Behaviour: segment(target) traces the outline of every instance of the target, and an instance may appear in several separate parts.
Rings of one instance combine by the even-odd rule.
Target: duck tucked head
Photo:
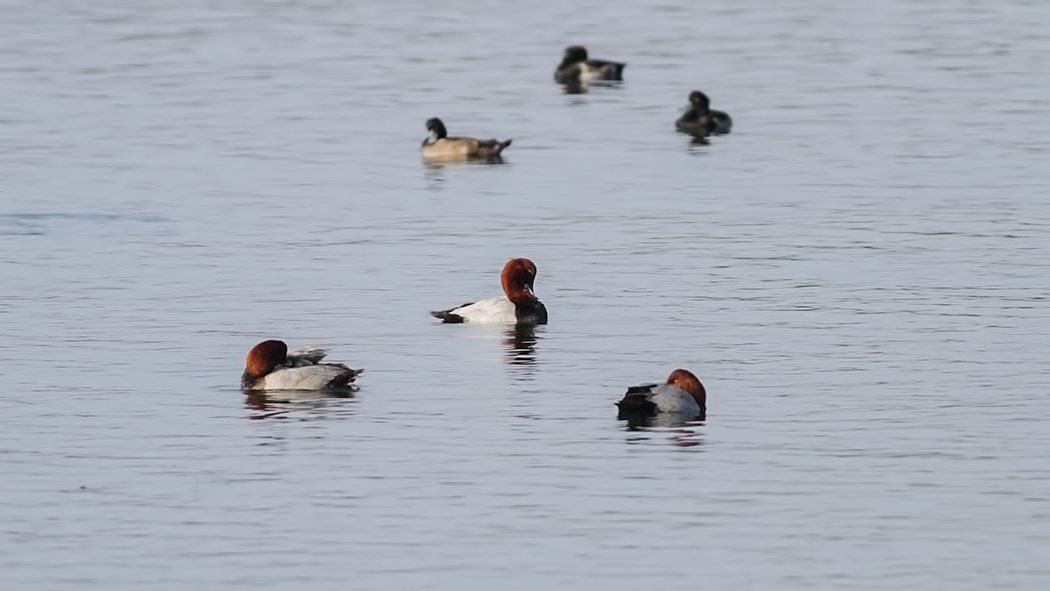
[[[681,369],[676,369],[670,375],[666,383],[670,385],[678,387],[693,396],[701,409],[705,408],[706,400],[706,392],[703,386],[697,377],[687,370]]]
[[[700,113],[707,113],[710,109],[710,102],[708,97],[701,91],[692,91],[689,96],[689,103]]]
[[[533,291],[533,287],[537,271],[533,262],[524,258],[519,258],[510,261],[506,264],[501,276],[501,280],[504,291],[511,302],[520,305],[529,305],[538,301]]]
[[[247,359],[246,371],[251,376],[257,378],[263,377],[271,372],[278,366],[284,364],[287,359],[287,346],[283,341],[277,340],[269,340],[256,345],[249,353]]]
[[[587,60],[588,56],[587,50],[582,46],[568,46],[565,51],[562,66],[562,67]]]
[[[442,121],[438,118],[431,118],[426,123],[427,130],[433,133],[437,139],[442,139],[447,137],[447,131]]]

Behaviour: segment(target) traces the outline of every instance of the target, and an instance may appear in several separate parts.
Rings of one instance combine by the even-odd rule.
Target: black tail
[[[365,370],[361,369],[356,370],[352,369],[346,369],[346,371],[340,374],[328,383],[325,388],[327,390],[345,390],[350,389],[354,386],[354,382],[357,376]]]
[[[441,311],[432,311],[430,314],[446,323],[464,323],[464,317],[451,313],[453,309]]]
[[[616,403],[619,409],[619,418],[623,419],[630,416],[653,416],[657,414],[657,405],[648,398],[655,384],[649,385],[630,387],[621,402]]]

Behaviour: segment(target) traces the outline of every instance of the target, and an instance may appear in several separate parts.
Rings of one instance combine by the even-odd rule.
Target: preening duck
[[[289,352],[285,343],[279,340],[269,340],[258,344],[248,354],[246,367],[241,380],[241,388],[246,390],[345,390],[353,386],[355,378],[364,370],[353,370],[342,364],[320,362],[327,354],[327,349],[319,347],[307,347]]]
[[[726,134],[730,132],[732,125],[732,121],[729,115],[724,112],[710,109],[710,100],[702,91],[692,91],[689,96],[689,105],[686,111],[676,122],[676,130],[694,135],[705,136],[709,134]]]
[[[652,384],[630,387],[622,400],[617,403],[620,417],[635,416],[653,416],[659,413],[673,413],[692,418],[704,418],[706,411],[706,391],[697,377],[689,371],[682,369],[675,369],[664,384]]]
[[[503,150],[511,144],[513,140],[499,141],[494,139],[482,140],[466,137],[448,137],[446,127],[439,118],[431,118],[426,123],[427,130],[433,134],[422,142],[421,150],[424,157],[430,159],[497,159]]]
[[[508,262],[503,269],[501,280],[505,295],[440,311],[431,312],[432,315],[446,323],[465,323],[547,324],[548,319],[546,308],[535,296],[533,286],[537,272],[535,264],[528,259],[518,258]]]
[[[623,71],[626,65],[625,63],[588,59],[588,51],[582,46],[569,46],[565,51],[563,59],[554,74],[554,79],[561,84],[584,83],[601,80],[610,81],[622,80]]]

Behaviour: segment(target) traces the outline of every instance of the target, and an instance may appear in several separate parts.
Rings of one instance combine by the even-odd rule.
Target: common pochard
[[[354,384],[354,380],[363,370],[350,369],[341,363],[319,363],[327,354],[327,349],[319,347],[307,347],[289,352],[285,343],[279,340],[269,340],[258,344],[248,354],[246,367],[241,380],[241,388],[247,390],[347,390]]]
[[[622,400],[618,404],[620,417],[635,415],[653,416],[659,413],[673,413],[685,416],[703,418],[706,412],[706,392],[704,387],[695,375],[685,369],[675,369],[664,384],[652,384],[630,387]]]
[[[533,287],[537,271],[533,262],[523,257],[508,262],[503,269],[501,280],[505,295],[440,311],[431,312],[432,315],[446,323],[465,323],[547,324],[548,315],[545,307],[534,294]]]

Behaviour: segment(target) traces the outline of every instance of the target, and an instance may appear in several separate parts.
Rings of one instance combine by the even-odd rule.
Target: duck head
[[[283,341],[277,340],[269,340],[258,344],[248,354],[246,367],[247,373],[253,377],[258,378],[262,377],[270,373],[277,367],[285,363],[287,359],[287,346]]]
[[[562,66],[562,67],[587,60],[588,56],[587,50],[582,46],[568,46],[565,51]]]
[[[436,139],[442,139],[447,137],[447,131],[442,121],[438,118],[431,118],[426,123],[427,130],[433,133]]]
[[[709,99],[703,92],[693,90],[689,96],[689,102],[699,113],[707,113],[710,109],[709,104]]]
[[[702,410],[706,405],[706,393],[705,389],[697,377],[686,369],[676,369],[670,375],[666,383],[669,385],[675,386],[692,395]]]
[[[533,262],[525,258],[518,258],[510,261],[505,265],[501,277],[502,286],[509,300],[515,304],[524,305],[535,303],[537,299],[533,291],[533,287],[537,271]]]

